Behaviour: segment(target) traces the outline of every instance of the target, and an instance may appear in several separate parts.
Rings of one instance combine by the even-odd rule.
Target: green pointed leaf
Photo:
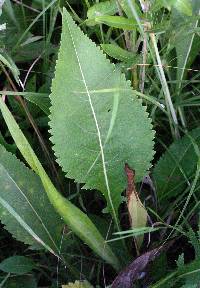
[[[88,26],[91,26],[96,25],[95,18],[97,16],[110,15],[114,15],[118,10],[117,4],[116,0],[112,0],[110,1],[106,1],[94,4],[93,6],[88,9],[87,14],[87,18],[88,18],[86,22]]]
[[[189,135],[185,135],[182,139],[175,141],[163,155],[160,159],[155,166],[153,170],[153,176],[157,192],[159,199],[163,201],[171,196],[175,197],[183,188],[187,186],[191,176],[195,174],[198,158],[191,140],[189,137],[190,136],[198,145],[200,148],[200,128],[196,128],[189,133]]]
[[[50,97],[52,102],[50,123],[52,138],[51,138],[58,161],[69,178],[73,178],[80,183],[85,183],[85,189],[95,188],[103,192],[115,217],[118,206],[121,202],[121,194],[126,186],[126,178],[124,174],[124,166],[126,162],[136,171],[136,181],[140,181],[145,174],[150,165],[153,155],[153,135],[151,122],[144,108],[132,90],[129,83],[125,80],[125,76],[118,71],[113,64],[108,61],[103,53],[96,46],[92,41],[88,39],[76,25],[69,14],[64,9],[63,18],[63,28],[60,51],[56,67],[55,78],[52,85],[52,93]]]
[[[1,270],[8,273],[13,273],[18,275],[22,275],[27,273],[31,271],[35,268],[35,264],[32,259],[22,256],[13,256],[3,260],[0,264],[0,270]]]
[[[122,16],[97,16],[99,17],[95,17],[95,22],[101,24],[106,24],[108,26],[125,30],[135,30],[137,26],[136,22],[133,18],[129,19]]]
[[[101,44],[101,48],[111,57],[118,60],[125,62],[131,63],[132,64],[136,62],[137,58],[136,54],[135,54],[132,52],[126,51],[128,50],[123,49],[117,45],[111,44]]]
[[[59,246],[63,224],[59,217],[51,205],[45,192],[39,177],[30,170],[13,155],[6,151],[4,147],[0,145],[0,218],[6,229],[18,240],[30,245],[33,245],[41,248],[42,246],[55,254],[57,254],[59,250]],[[38,202],[38,196],[39,195],[40,199]]]

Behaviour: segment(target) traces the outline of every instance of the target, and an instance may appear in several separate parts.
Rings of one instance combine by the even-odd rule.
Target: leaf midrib
[[[105,158],[102,142],[101,137],[101,135],[98,123],[93,105],[90,93],[84,75],[81,64],[76,47],[72,32],[70,28],[70,25],[66,16],[67,25],[68,25],[69,32],[73,46],[76,57],[81,75],[83,81],[87,94],[89,102],[96,128],[99,142],[100,152],[101,153],[103,170],[105,182],[108,195],[108,197],[111,207],[117,226],[118,226],[118,222],[116,213],[114,207],[113,202],[112,204],[111,192],[109,187],[109,183],[106,169]]]

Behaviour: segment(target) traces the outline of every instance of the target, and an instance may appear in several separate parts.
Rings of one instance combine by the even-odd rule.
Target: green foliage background
[[[86,0],[72,1],[40,0],[15,1],[8,0],[0,2],[0,111],[0,218],[1,222],[0,287],[105,287],[114,287],[112,283],[117,275],[132,277],[134,283],[127,284],[125,279],[120,280],[125,287],[175,287],[179,288],[200,287],[199,273],[199,183],[200,167],[199,108],[200,102],[199,69],[199,24],[200,4],[198,0],[155,0],[151,1],[125,0],[98,1]],[[125,162],[135,171],[135,182],[139,200],[133,203],[133,216],[128,215],[126,192],[127,181],[124,169]],[[135,218],[140,200],[149,216],[145,227],[141,227],[140,222],[130,223]],[[156,247],[162,254],[146,264],[137,257]],[[141,248],[136,246],[135,236],[144,239]],[[135,269],[124,269],[132,262]],[[81,284],[80,279],[86,280]]]

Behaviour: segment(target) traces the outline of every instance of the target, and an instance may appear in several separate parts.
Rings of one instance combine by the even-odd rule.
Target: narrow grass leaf
[[[130,63],[131,65],[135,63],[138,58],[136,56],[133,52],[130,52],[126,50],[121,48],[120,46],[113,44],[101,44],[101,48],[111,57],[118,60]]]
[[[95,17],[95,22],[101,24],[106,24],[108,26],[125,30],[136,30],[137,25],[135,20],[133,18],[131,19],[126,18],[122,16],[99,16]]]

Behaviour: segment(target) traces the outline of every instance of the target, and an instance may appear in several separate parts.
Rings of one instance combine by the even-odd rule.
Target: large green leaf
[[[18,275],[22,275],[32,271],[36,266],[33,260],[30,258],[22,256],[13,256],[8,258],[7,258],[0,263],[0,270],[9,273],[13,273]]]
[[[18,240],[30,245],[44,246],[45,248],[50,250],[53,254],[58,254],[62,228],[63,228],[63,223],[58,216],[50,203],[40,180],[39,177],[30,170],[13,155],[6,151],[4,147],[0,145],[0,218],[2,223],[5,224],[5,228]]]
[[[108,25],[108,26],[121,29],[128,30],[135,30],[137,26],[135,19],[133,17],[132,19],[126,18],[122,16],[109,16],[105,15],[107,16],[99,16],[95,17],[95,19],[96,23]]]
[[[129,63],[131,64],[129,65],[133,65],[138,59],[137,55],[133,54],[133,53],[121,48],[120,46],[113,44],[101,44],[101,48],[111,57],[115,58],[115,59]]]
[[[153,155],[153,134],[151,122],[145,109],[132,90],[129,83],[125,80],[125,76],[118,71],[115,66],[108,61],[105,56],[96,45],[81,32],[72,19],[68,12],[64,10],[63,15],[63,27],[60,51],[56,67],[55,79],[53,81],[51,99],[52,103],[51,112],[51,122],[50,122],[52,138],[51,138],[58,161],[69,178],[73,178],[80,183],[85,183],[84,188],[88,189],[95,188],[103,192],[115,217],[118,206],[121,202],[121,193],[126,185],[126,178],[124,172],[124,166],[126,162],[136,171],[136,181],[140,181],[145,174],[150,165]]]
[[[196,128],[187,135],[185,135],[182,139],[175,141],[163,155],[155,166],[153,172],[153,176],[155,184],[159,198],[163,201],[171,196],[176,197],[177,193],[182,191],[183,187],[185,187],[190,179],[191,176],[193,176],[196,170],[196,164],[198,160],[192,141],[195,141],[200,147],[200,128]]]

